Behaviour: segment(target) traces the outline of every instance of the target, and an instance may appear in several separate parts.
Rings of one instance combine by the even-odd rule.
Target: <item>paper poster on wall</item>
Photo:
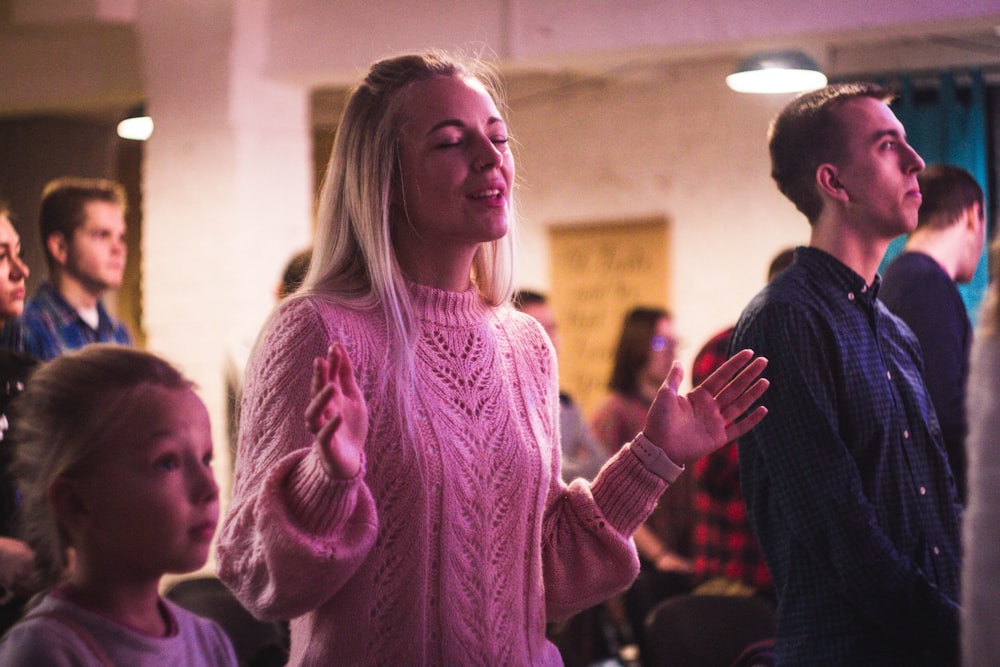
[[[670,254],[668,221],[664,218],[654,218],[552,225],[549,229],[552,273],[551,300],[560,326],[560,383],[588,414],[605,394],[622,321],[627,311],[636,306],[670,307],[670,288],[667,261]]]

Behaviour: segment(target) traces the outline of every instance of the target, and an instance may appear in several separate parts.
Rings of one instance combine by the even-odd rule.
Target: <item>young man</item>
[[[96,179],[63,178],[49,183],[43,192],[39,223],[50,275],[26,305],[23,317],[25,350],[41,360],[47,360],[90,343],[109,342],[131,345],[132,339],[126,326],[109,315],[99,299],[107,291],[121,286],[126,261],[125,218],[126,199],[122,187],[111,181]]]
[[[966,484],[966,460],[964,442],[966,431],[965,392],[973,334],[970,320],[956,283],[967,283],[974,277],[986,237],[985,204],[983,191],[972,175],[959,167],[948,165],[933,165],[918,175],[922,196],[917,228],[906,241],[905,251],[886,270],[879,299],[911,328],[919,341],[924,361],[924,378],[935,408],[960,497],[964,503]]]
[[[872,84],[840,84],[798,97],[779,114],[768,133],[773,176],[780,190],[806,215],[812,227],[810,245],[796,250],[795,261],[750,302],[736,326],[733,349],[749,347],[768,358],[771,390],[766,399],[769,417],[739,444],[740,472],[751,521],[771,572],[779,604],[776,651],[778,665],[945,665],[955,660],[958,624],[959,503],[932,405],[922,378],[919,345],[909,329],[876,299],[880,284],[876,271],[891,239],[915,228],[921,199],[917,176],[925,164],[906,142],[904,128],[889,109],[887,92]]]

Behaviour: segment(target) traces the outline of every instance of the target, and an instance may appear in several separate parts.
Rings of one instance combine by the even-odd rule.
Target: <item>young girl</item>
[[[212,446],[208,413],[187,380],[166,362],[148,353],[112,345],[93,345],[50,362],[38,370],[14,406],[17,427],[14,469],[23,495],[24,534],[34,551],[42,583],[53,589],[0,641],[0,664],[149,665],[236,665],[235,655],[223,631],[212,622],[193,615],[158,596],[161,575],[194,571],[205,563],[218,518],[218,490],[211,470]]]

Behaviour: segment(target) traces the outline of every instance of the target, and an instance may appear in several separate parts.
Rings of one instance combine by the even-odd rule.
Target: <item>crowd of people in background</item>
[[[774,621],[761,641],[741,647],[765,664],[984,665],[1000,657],[1000,543],[998,539],[1000,345],[997,285],[1000,245],[992,249],[993,280],[975,332],[955,284],[971,280],[987,239],[986,199],[974,177],[956,166],[923,164],[889,106],[891,94],[875,84],[837,84],[797,97],[775,118],[768,135],[773,179],[809,222],[809,243],[774,257],[766,285],[732,325],[706,341],[693,361],[691,391],[683,395],[675,319],[661,304],[635,304],[621,324],[606,397],[588,416],[559,382],[557,312],[544,293],[516,289],[515,165],[499,80],[481,61],[431,51],[377,60],[347,100],[320,196],[314,245],[291,259],[276,291],[276,306],[251,350],[228,367],[230,436],[236,465],[232,503],[218,530],[218,577],[238,604],[261,621],[287,623],[290,635],[281,664],[446,664],[588,665],[607,660],[650,664],[662,648],[653,619],[670,600],[754,598]],[[122,283],[127,255],[124,192],[111,180],[60,177],[42,191],[39,225],[49,276],[30,297],[13,213],[0,202],[0,638],[0,663],[243,665],[225,628],[163,597],[161,577],[204,566],[220,520],[209,417],[191,382],[167,360],[134,348],[132,334],[101,301]],[[877,271],[891,239],[909,233],[905,251],[881,277]],[[717,625],[709,637],[719,644],[735,630]]]

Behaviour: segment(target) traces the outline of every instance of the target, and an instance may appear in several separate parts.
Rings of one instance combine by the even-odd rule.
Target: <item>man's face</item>
[[[921,197],[916,175],[924,168],[924,162],[905,140],[905,129],[886,104],[869,97],[858,97],[844,101],[836,112],[844,140],[843,155],[835,165],[838,180],[846,196],[847,215],[854,226],[874,239],[891,239],[915,229]]]
[[[67,244],[64,271],[94,293],[120,287],[125,267],[127,251],[125,236],[126,226],[122,208],[116,204],[100,201],[93,201],[84,205],[85,219],[82,225],[74,231]]]

